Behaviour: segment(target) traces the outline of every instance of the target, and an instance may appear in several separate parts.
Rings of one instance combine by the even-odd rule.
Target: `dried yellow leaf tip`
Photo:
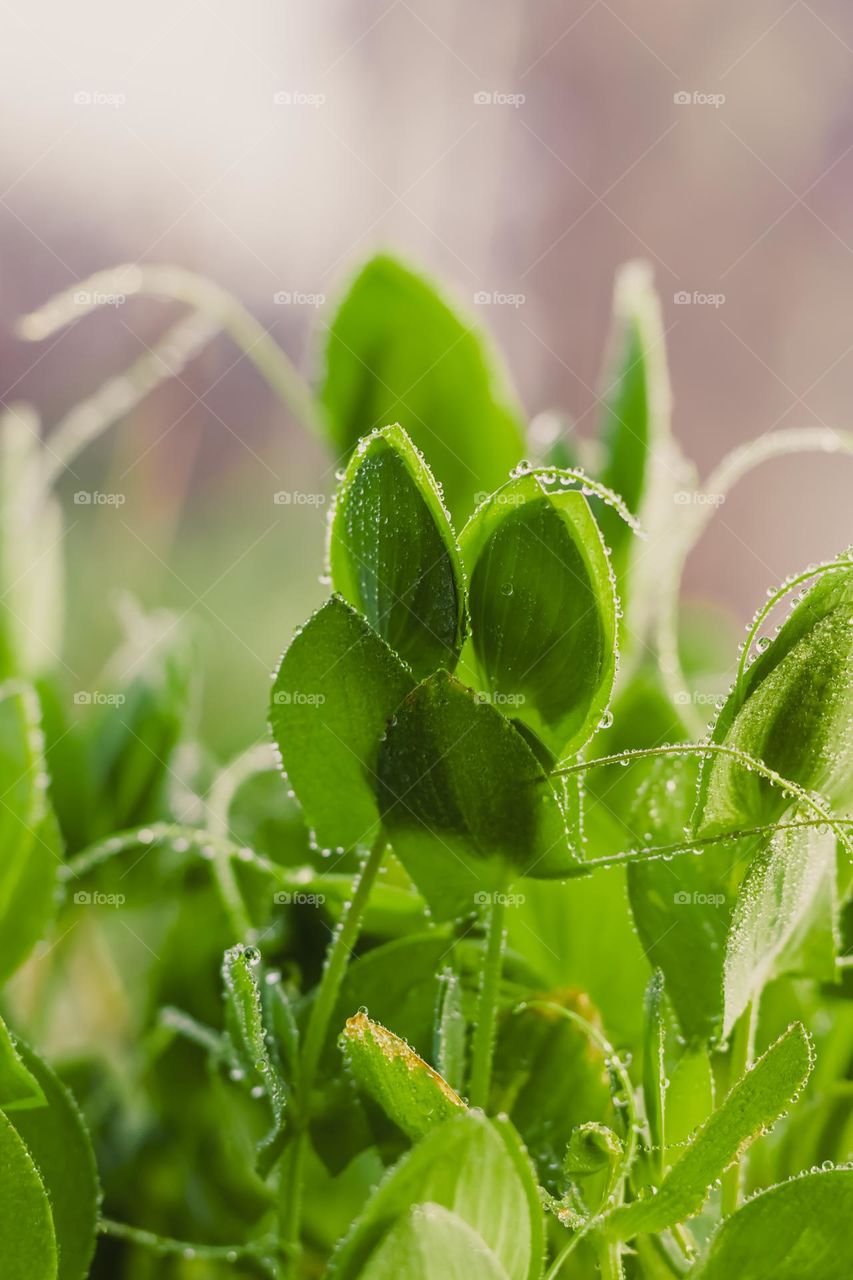
[[[438,1073],[427,1063],[402,1039],[371,1019],[362,1011],[347,1020],[339,1042],[348,1064],[359,1085],[411,1139],[417,1141],[438,1124],[465,1109],[465,1103]]]

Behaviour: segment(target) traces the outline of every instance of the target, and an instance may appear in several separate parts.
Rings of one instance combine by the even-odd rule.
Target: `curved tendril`
[[[261,741],[248,748],[229,761],[217,774],[208,792],[207,801],[208,818],[211,831],[222,838],[227,838],[229,830],[228,815],[235,795],[245,781],[257,774],[279,770],[271,742]]]
[[[162,1256],[178,1255],[187,1258],[202,1260],[215,1260],[235,1262],[239,1259],[251,1258],[267,1271],[273,1271],[274,1261],[266,1255],[278,1246],[274,1237],[233,1245],[213,1245],[189,1242],[162,1236],[154,1232],[103,1217],[98,1224],[98,1233],[127,1241]]]
[[[640,522],[629,509],[624,499],[614,490],[590,477],[581,468],[563,468],[551,466],[535,466],[519,474],[530,475],[547,480],[559,481],[567,477],[602,500],[611,507],[638,537],[646,540],[647,536]]]
[[[853,432],[816,427],[805,427],[773,432],[738,447],[726,455],[708,477],[703,488],[705,495],[725,496],[739,480],[770,459],[801,453],[853,453]],[[681,592],[681,584],[687,559],[718,508],[719,501],[696,504],[690,508],[691,519],[669,566],[669,583],[663,594],[664,602],[657,614],[657,645],[660,670],[667,692],[674,701],[680,702],[689,686],[681,663],[679,647],[678,608]],[[682,711],[695,732],[703,732],[705,725],[689,703]]]
[[[42,307],[21,318],[15,328],[19,336],[30,341],[43,340],[72,322],[105,306],[117,296],[150,296],[185,303],[202,316],[211,320],[234,341],[261,374],[288,410],[313,433],[322,435],[317,408],[310,388],[279,344],[238,298],[208,279],[182,268],[158,265],[125,264],[110,270],[99,272],[54,297]]]
[[[826,825],[835,829],[848,854],[853,858],[853,840],[841,829],[847,822],[836,817],[801,786],[785,778],[760,760],[736,748],[721,744],[707,742],[696,744],[668,744],[660,747],[630,750],[562,767],[554,771],[555,775],[562,776],[611,764],[672,755],[698,755],[706,759],[709,754],[720,754],[727,755],[796,797],[820,817],[819,825]]]
[[[151,348],[119,374],[109,377],[94,393],[75,404],[54,427],[45,443],[41,477],[45,488],[51,487],[84,449],[119,419],[127,416],[150,394],[167,379],[179,378],[186,365],[202,352],[221,329],[219,322],[195,311],[177,321]]]
[[[853,562],[849,559],[837,559],[831,562],[823,563],[799,574],[781,587],[771,596],[755,617],[741,651],[735,685],[739,700],[742,695],[742,683],[750,650],[754,642],[757,633],[767,616],[782,599],[798,586],[809,579],[837,570],[853,568]]]

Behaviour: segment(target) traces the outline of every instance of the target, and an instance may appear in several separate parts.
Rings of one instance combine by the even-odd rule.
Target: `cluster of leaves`
[[[844,962],[853,835],[853,562],[848,553],[790,579],[758,614],[740,654],[697,655],[672,632],[672,600],[704,506],[676,501],[691,473],[672,440],[660,318],[648,271],[635,263],[620,273],[599,441],[530,434],[482,336],[421,278],[384,256],[360,272],[332,320],[316,399],[246,313],[212,286],[167,269],[135,269],[94,281],[91,297],[153,290],[198,308],[166,342],[188,359],[219,324],[244,346],[292,410],[323,429],[344,463],[328,531],[329,599],[292,638],[274,676],[269,716],[273,739],[217,770],[192,735],[194,655],[175,617],[127,612],[128,637],[102,683],[115,694],[72,716],[54,657],[60,641],[55,459],[67,460],[157,381],[150,364],[134,368],[41,443],[30,411],[11,410],[2,421],[0,773],[0,971],[5,1019],[55,1059],[60,1075],[0,1021],[0,1239],[10,1280],[328,1275],[333,1280],[569,1280],[573,1277],[842,1280],[853,1194],[849,1081],[853,1022]],[[717,659],[736,674],[709,727],[699,723],[682,664],[700,681]],[[23,323],[26,336],[41,338],[75,314],[62,297]],[[759,634],[774,610],[794,597],[787,620],[770,636]],[[821,432],[795,447],[825,447]]]

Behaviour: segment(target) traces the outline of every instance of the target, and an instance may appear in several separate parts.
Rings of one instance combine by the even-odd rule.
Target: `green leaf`
[[[330,569],[334,588],[367,619],[371,626],[420,678],[442,667],[452,671],[458,659],[466,628],[464,579],[455,536],[430,471],[401,426],[389,426],[359,442],[337,495],[329,542]]]
[[[58,663],[61,645],[64,575],[62,556],[63,520],[61,508],[52,493],[43,484],[40,463],[41,447],[38,417],[30,405],[16,404],[0,415],[0,678],[24,674],[32,676]]]
[[[690,1272],[690,1280],[817,1280],[848,1280],[850,1269],[850,1224],[853,1219],[853,1169],[814,1170],[763,1191],[726,1220],[712,1239],[707,1253]]]
[[[562,1002],[576,1018],[563,1016],[558,1009],[538,1004],[509,1011],[500,1020],[496,1045],[490,1103],[491,1111],[508,1114],[530,1152],[542,1183],[555,1193],[562,1189],[558,1179],[562,1162],[576,1128],[586,1122],[595,1121],[611,1127],[619,1127],[620,1111],[614,1107],[605,1049],[591,1033],[598,1016],[585,995],[562,992]]]
[[[0,1017],[0,1109],[7,1111],[43,1106],[47,1103],[36,1078],[24,1065],[6,1025]]]
[[[841,812],[853,805],[853,562],[839,559],[839,568],[823,574],[794,608],[774,638],[759,647],[758,655],[734,686],[714,726],[711,741],[755,757],[808,792],[815,792]],[[703,763],[697,821],[698,832],[705,834],[730,829],[740,824],[759,825],[775,822],[791,803],[791,797],[733,757],[717,751]]]
[[[38,701],[32,689],[17,682],[10,682],[0,688],[0,832],[0,982],[6,979],[25,959],[42,935],[53,914],[56,873],[61,860],[60,837],[48,796]]]
[[[4,1280],[57,1280],[58,1270],[56,1239],[49,1200],[37,1168],[24,1143],[5,1113],[0,1112],[0,1247],[2,1254]]]
[[[630,511],[647,522],[648,508],[667,481],[671,396],[667,371],[661,311],[649,264],[637,260],[623,265],[616,278],[609,356],[605,370],[601,433],[605,459],[600,479],[623,497]],[[596,502],[596,512],[619,574],[625,570],[633,542],[629,531],[612,510]]]
[[[666,1081],[664,1058],[665,1042],[665,1026],[663,1004],[663,973],[658,969],[652,976],[646,989],[643,1055],[643,1091],[645,1110],[658,1180],[663,1169],[665,1142]]]
[[[775,1122],[801,1090],[811,1070],[812,1054],[810,1042],[802,1024],[794,1023],[764,1054],[733,1088],[665,1178],[656,1194],[612,1211],[605,1220],[604,1231],[610,1240],[627,1239],[638,1234],[661,1231],[688,1218],[700,1210],[710,1187],[756,1136]]]
[[[615,678],[617,635],[617,605],[614,581],[602,537],[583,493],[550,488],[543,477],[525,473],[506,484],[479,507],[461,535],[461,544],[470,582],[469,591],[473,651],[484,686],[495,703],[534,731],[555,757],[576,753],[594,733],[606,710]]]
[[[692,1040],[711,1041],[720,1034],[723,1011],[723,965],[737,879],[756,842],[729,841],[703,848],[697,857],[689,854],[666,860],[640,860],[628,864],[627,879],[631,908],[641,941],[651,963],[663,971],[666,990],[684,1034]],[[639,788],[628,817],[641,853],[643,845],[666,845],[686,842],[685,832],[695,801],[698,766],[690,756],[654,760]]]
[[[370,430],[400,421],[444,487],[447,503],[456,520],[465,520],[479,495],[500,485],[523,454],[523,429],[519,409],[508,392],[489,348],[474,324],[456,314],[429,282],[388,256],[380,255],[368,262],[350,286],[328,331],[320,395],[330,434],[341,455],[347,456]]]
[[[441,1076],[411,1049],[406,1042],[363,1014],[359,1013],[347,1020],[340,1042],[348,1066],[359,1084],[411,1140],[417,1141],[437,1125],[465,1108],[465,1104]]]
[[[58,1250],[57,1280],[85,1280],[94,1253],[101,1194],[91,1140],[76,1101],[54,1072],[31,1048],[18,1041],[18,1049],[26,1068],[37,1079],[48,1106],[14,1113],[13,1122],[37,1167],[49,1198]]]
[[[562,874],[569,863],[564,817],[544,771],[522,736],[496,709],[442,671],[419,685],[399,707],[380,750],[378,767],[380,808],[392,846],[435,914],[443,920],[472,912],[484,893],[504,890],[508,881],[524,874],[542,877]]]
[[[332,597],[297,633],[282,659],[273,686],[270,721],[286,774],[321,845],[351,847],[370,844],[377,827],[378,813],[375,792],[375,769],[380,740],[393,713],[414,684],[407,669],[355,610],[338,597]]]
[[[484,1241],[460,1217],[439,1205],[429,1203],[415,1206],[392,1228],[361,1273],[360,1280],[451,1280],[506,1280],[506,1273]]]
[[[724,967],[724,991],[725,1005],[723,1035],[728,1036],[738,1018],[771,979],[790,968],[821,979],[833,980],[836,974],[835,903],[836,841],[834,833],[810,829],[776,831],[769,843],[754,859],[741,885],[732,916]],[[815,944],[804,969],[800,949],[810,935]]]
[[[225,952],[222,971],[225,994],[225,1024],[236,1066],[254,1092],[260,1089],[269,1100],[276,1128],[282,1126],[285,1100],[283,1086],[270,1055],[257,970],[260,963],[260,953],[256,948],[239,945]]]
[[[364,1207],[362,1214],[332,1257],[328,1272],[329,1280],[354,1280],[393,1225],[407,1216],[414,1205],[436,1204],[451,1211],[485,1242],[509,1280],[535,1280],[541,1273],[543,1246],[543,1221],[537,1191],[527,1156],[512,1126],[502,1119],[489,1120],[479,1112],[467,1112],[435,1128],[395,1166]]]
[[[680,1149],[688,1143],[697,1129],[707,1120],[714,1107],[714,1082],[710,1058],[707,1049],[700,1047],[686,1048],[670,1072],[669,1084],[666,1092],[665,1163],[668,1168],[681,1154]]]
[[[463,1007],[462,988],[458,975],[452,969],[446,969],[441,976],[434,1041],[434,1059],[440,1074],[456,1090],[463,1089],[466,1077],[466,1045],[467,1025]]]

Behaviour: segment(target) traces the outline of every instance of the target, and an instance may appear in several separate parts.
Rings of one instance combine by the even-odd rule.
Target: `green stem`
[[[469,1097],[471,1106],[485,1109],[488,1105],[496,1024],[497,1007],[505,939],[505,893],[500,892],[493,895],[489,919],[486,955],[484,962],[473,1043]]]
[[[735,1027],[733,1035],[729,1077],[729,1091],[733,1088],[751,1066],[754,1058],[755,1039],[759,999],[756,995],[754,1000],[748,1005]],[[722,1183],[721,1210],[723,1218],[727,1217],[737,1209],[742,1199],[746,1169],[746,1157],[741,1157],[723,1174]]]
[[[232,1263],[245,1258],[252,1258],[266,1269],[271,1269],[272,1260],[266,1257],[275,1241],[257,1240],[247,1244],[221,1245],[199,1244],[162,1236],[156,1233],[114,1220],[103,1218],[98,1225],[98,1231],[113,1238],[124,1240],[161,1256],[178,1256],[189,1259],[226,1261]]]
[[[327,956],[322,976],[310,1014],[301,1053],[297,1097],[297,1128],[282,1167],[281,1179],[280,1240],[284,1249],[296,1250],[299,1244],[302,1203],[302,1183],[307,1144],[307,1128],[311,1095],[321,1055],[348,963],[359,934],[366,905],[380,869],[387,842],[384,833],[380,831],[354,884],[350,902],[335,930]]]

